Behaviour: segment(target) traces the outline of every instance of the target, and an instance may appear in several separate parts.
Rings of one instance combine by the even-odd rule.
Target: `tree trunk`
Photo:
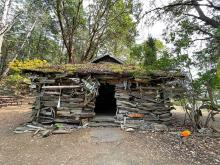
[[[73,64],[75,63],[74,48],[72,46],[71,47],[70,51],[68,51],[68,63]]]
[[[4,34],[6,33],[7,25],[8,27],[7,23],[8,13],[10,8],[11,2],[11,0],[5,0],[4,5],[3,13],[2,18],[0,23],[2,24],[2,29],[0,29],[0,60],[2,56],[2,46],[4,39]],[[1,65],[1,60],[0,63]]]
[[[0,61],[1,63],[2,51],[2,46],[4,38],[4,34],[1,34],[0,37]]]
[[[37,18],[34,23],[32,25],[26,36],[26,37],[22,44],[20,48],[20,49],[19,53],[24,47],[26,42],[30,37],[34,29],[37,22]],[[2,78],[6,77],[8,73],[10,70],[10,69],[8,66],[3,73],[1,77]],[[17,53],[12,60],[11,62],[13,63],[16,59],[17,59],[18,55]]]

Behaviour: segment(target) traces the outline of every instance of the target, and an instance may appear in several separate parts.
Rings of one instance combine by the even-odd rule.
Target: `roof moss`
[[[85,74],[115,74],[128,75],[136,77],[140,77],[148,75],[159,76],[169,76],[167,77],[183,76],[179,73],[175,72],[168,72],[157,70],[148,70],[144,69],[139,66],[135,65],[124,65],[108,63],[100,64],[88,63],[86,64],[73,64],[57,65],[53,65],[47,64],[39,66],[27,67],[22,67],[22,65],[19,69],[25,72],[29,72],[48,73],[61,73],[74,74],[78,73]]]

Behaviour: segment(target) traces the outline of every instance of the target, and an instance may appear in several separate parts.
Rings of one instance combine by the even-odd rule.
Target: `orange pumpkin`
[[[191,135],[191,131],[187,130],[185,130],[181,132],[181,136],[184,137],[189,137]]]

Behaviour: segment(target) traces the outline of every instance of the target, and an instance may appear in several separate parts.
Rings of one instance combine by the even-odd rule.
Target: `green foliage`
[[[217,77],[220,78],[220,59],[217,66]]]
[[[214,86],[218,89],[220,89],[220,59],[217,66],[217,72],[215,78],[214,79],[214,83],[213,81]]]
[[[32,60],[27,60],[23,61],[15,60],[14,62],[10,62],[9,66],[11,70],[11,71],[10,75],[6,77],[5,82],[5,84],[15,87],[15,90],[18,92],[22,90],[23,88],[26,88],[25,91],[27,88],[27,85],[31,84],[31,80],[26,76],[22,74],[22,69],[27,68],[25,69],[30,69],[38,67],[40,68],[41,67],[47,66],[48,64],[46,60],[34,59]],[[24,86],[25,84],[25,87]]]
[[[174,58],[165,48],[165,47],[161,41],[159,40],[154,39],[151,37],[149,37],[148,41],[147,41],[142,44],[136,45],[131,49],[130,57],[144,68],[147,70],[169,70],[174,68],[174,66],[177,66],[182,60],[178,58]]]
[[[12,86],[19,87],[20,84],[31,84],[31,83],[30,79],[25,76],[22,76],[22,75],[18,73],[14,73],[14,74],[9,75],[6,79],[7,84]]]
[[[27,60],[23,61],[15,60],[14,62],[10,62],[9,66],[11,70],[12,69],[14,72],[15,73],[20,73],[22,67],[23,70],[24,68],[26,69],[30,69],[38,67],[39,68],[45,66],[49,65],[48,64],[46,60],[34,59],[32,60]]]
[[[121,0],[115,1],[106,1],[100,0],[95,2],[92,6],[92,10],[93,11],[88,14],[95,13],[96,17],[92,17],[90,18],[95,20],[93,21],[98,21],[98,24],[100,31],[97,31],[96,35],[99,40],[92,42],[93,46],[93,49],[95,53],[100,52],[106,52],[112,53],[117,56],[123,56],[129,53],[131,45],[135,42],[136,30],[137,22],[132,16],[134,10],[137,10],[138,6],[134,5],[130,0],[129,2]],[[104,15],[101,19],[98,17],[103,11]],[[103,2],[107,4],[108,7],[103,7],[105,6],[101,5]],[[100,47],[101,48],[97,49],[97,42],[99,43]],[[99,18],[101,20],[97,20],[97,17]],[[101,10],[98,13],[97,10]],[[92,22],[90,26],[94,24]]]
[[[130,56],[137,61],[139,61],[141,65],[146,66],[152,65],[156,60],[157,57],[156,56],[158,49],[159,48],[156,48],[155,40],[156,42],[156,40],[151,37],[149,37],[149,39],[145,42],[144,43],[139,45],[135,45],[131,50]],[[162,46],[158,44],[160,47]]]

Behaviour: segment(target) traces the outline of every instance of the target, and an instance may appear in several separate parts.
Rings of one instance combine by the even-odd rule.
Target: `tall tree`
[[[190,111],[195,127],[199,128],[202,125],[198,124],[201,113],[201,109],[204,109],[197,103],[201,102],[201,98],[208,97],[202,100],[202,101],[204,107],[210,110],[210,116],[214,115],[214,111],[218,111],[218,107],[216,104],[216,99],[214,96],[216,90],[219,90],[216,87],[217,73],[216,75],[217,67],[217,63],[220,56],[220,50],[219,52],[220,42],[220,8],[219,4],[217,0],[172,0],[167,3],[157,3],[157,1],[152,1],[155,7],[153,9],[146,12],[145,15],[153,20],[166,20],[167,25],[167,29],[165,35],[165,39],[169,42],[173,44],[174,48],[173,55],[186,57],[181,69],[187,71],[190,76],[188,76],[190,80],[188,84],[189,89],[186,94],[188,102],[191,105],[185,108]],[[197,74],[195,77],[195,70]],[[204,100],[209,100],[207,101],[203,101]]]
[[[82,4],[83,0],[71,1],[72,0],[65,1],[67,0],[56,0],[56,8],[55,6],[56,13],[61,31],[64,44],[66,48],[68,56],[68,62],[71,63],[75,63],[76,53],[75,55],[74,41],[74,37],[78,28],[78,27],[82,25],[82,20],[83,14],[82,16],[83,8]]]
[[[8,21],[9,18],[8,17],[11,4],[11,0],[5,0],[3,5],[4,7],[3,6],[3,11],[2,16],[0,22],[0,60],[1,62],[2,52],[2,46],[4,38],[5,33],[9,30],[11,25],[10,24]]]
[[[98,52],[104,50],[110,52],[115,52],[120,47],[117,45],[121,45],[121,47],[127,47],[129,43],[134,42],[134,38],[136,30],[136,24],[131,17],[132,11],[133,6],[126,1],[121,0],[113,1],[103,0],[99,0],[92,2],[86,7],[82,5],[82,1],[69,1],[57,0],[55,6],[58,22],[62,36],[64,44],[66,48],[70,63],[78,61],[85,62],[90,60],[95,57]],[[114,44],[114,50],[110,48]],[[120,35],[122,37],[117,37]]]
[[[146,67],[151,66],[153,66],[159,58],[159,53],[164,47],[161,41],[159,40],[157,40],[151,37],[148,37],[148,40],[142,43],[143,44],[138,44],[134,45],[131,49],[130,57],[133,59],[135,59],[135,61]]]
[[[50,11],[49,12],[49,7],[45,1],[24,0],[22,1],[18,1],[14,2],[13,6],[20,6],[19,13],[21,14],[17,15],[16,20],[10,30],[5,36],[3,45],[2,50],[2,55],[0,69],[0,73],[4,73],[4,77],[8,73],[9,69],[7,64],[16,60],[16,59],[21,60],[38,58],[47,60],[48,62],[55,63],[63,63],[66,59],[62,50],[62,44],[60,44],[61,37],[60,37],[56,27],[55,21],[54,21]]]
[[[134,5],[130,1],[116,0],[118,1],[97,0],[95,4],[90,4],[88,11],[88,23],[87,25],[89,34],[86,40],[86,45],[85,52],[82,57],[82,61],[86,60],[87,61],[92,59],[97,53],[101,51],[105,51],[116,54],[123,54],[125,49],[127,49],[131,46],[134,41],[134,38],[136,34],[136,29],[137,21],[133,19],[131,15],[134,15],[140,12],[137,9],[139,8],[138,4]]]

